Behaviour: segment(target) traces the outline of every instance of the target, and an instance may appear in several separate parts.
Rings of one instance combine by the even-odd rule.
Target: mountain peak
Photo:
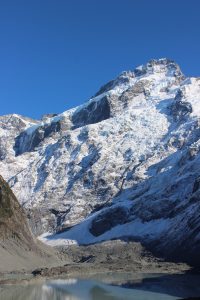
[[[180,68],[178,64],[173,60],[166,58],[161,58],[159,59],[152,59],[148,61],[145,65],[141,65],[135,68],[134,72],[135,76],[140,76],[155,73],[164,73],[168,76],[184,77],[183,73],[182,73]]]
[[[94,97],[96,97],[115,88],[116,87],[122,85],[127,85],[132,83],[130,82],[134,82],[134,78],[143,77],[147,77],[153,74],[163,74],[168,77],[173,77],[177,78],[181,80],[185,79],[185,77],[180,68],[178,64],[174,61],[170,59],[166,58],[162,58],[158,59],[152,59],[150,60],[145,64],[137,66],[133,71],[124,71],[118,76],[101,87],[99,91],[96,93]]]

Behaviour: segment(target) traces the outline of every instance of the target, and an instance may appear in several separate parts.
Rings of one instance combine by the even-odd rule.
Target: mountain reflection
[[[49,280],[42,284],[16,285],[0,286],[0,300],[123,300],[171,300],[194,297],[198,297],[200,294],[200,276],[176,275],[144,275],[140,274],[140,276],[136,275],[132,276],[128,274],[121,275],[121,278],[117,275],[109,279],[104,276],[103,280],[84,280],[77,279],[55,280]],[[109,284],[103,283],[105,282],[111,282]]]

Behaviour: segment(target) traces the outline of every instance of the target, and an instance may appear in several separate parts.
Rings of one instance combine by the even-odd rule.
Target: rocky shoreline
[[[50,278],[92,278],[98,274],[117,273],[132,273],[140,274],[138,273],[171,274],[182,274],[195,271],[191,266],[183,263],[167,262],[160,258],[155,257],[149,252],[142,247],[140,243],[130,242],[129,243],[117,240],[113,241],[105,242],[97,245],[81,246],[72,246],[65,248],[59,249],[59,256],[62,257],[63,263],[61,263],[57,266],[46,266],[31,270],[24,270],[7,273],[0,273],[0,284],[34,283],[38,281],[43,281]]]

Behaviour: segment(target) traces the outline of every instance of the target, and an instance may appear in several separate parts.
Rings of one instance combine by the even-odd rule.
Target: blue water
[[[48,280],[44,283],[24,285],[14,285],[0,286],[0,299],[3,300],[135,300],[162,300],[183,299],[187,299],[191,297],[200,297],[200,276],[194,275],[176,275],[142,274],[113,274],[107,275],[102,275],[96,276],[92,279],[66,279]]]

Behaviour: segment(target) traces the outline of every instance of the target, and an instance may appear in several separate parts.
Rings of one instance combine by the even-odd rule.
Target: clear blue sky
[[[0,101],[1,105],[0,114],[17,113],[39,119],[43,113],[58,113],[84,102],[98,90],[100,86],[116,76],[124,70],[129,70],[153,58],[167,57],[176,60],[180,65],[184,73],[189,76],[200,76],[200,0],[195,0],[0,0]]]

